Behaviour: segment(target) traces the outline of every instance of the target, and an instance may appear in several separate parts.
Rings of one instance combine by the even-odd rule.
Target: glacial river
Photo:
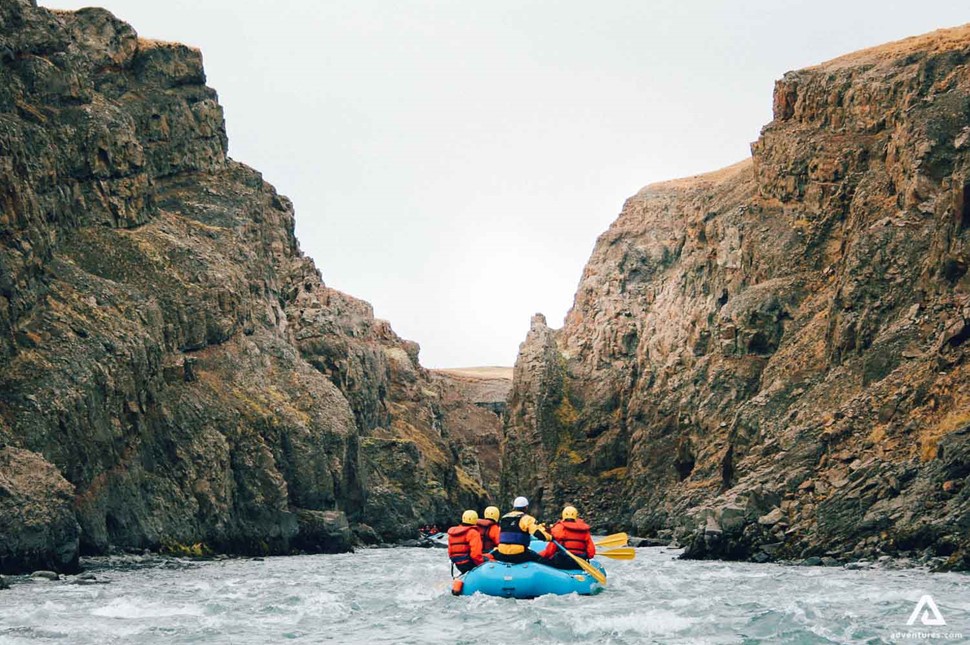
[[[0,593],[0,644],[49,642],[105,645],[109,643],[269,643],[286,641],[352,643],[803,643],[962,642],[970,641],[970,575],[932,574],[916,570],[869,570],[673,560],[677,552],[664,549],[640,549],[634,562],[607,561],[609,588],[595,597],[544,597],[530,601],[451,596],[447,558],[441,549],[371,549],[354,554],[197,562],[154,560],[136,568],[121,568],[107,561],[90,561],[89,568],[103,584],[77,585],[67,581],[26,581]],[[906,625],[921,596],[930,595],[946,623],[942,626]]]

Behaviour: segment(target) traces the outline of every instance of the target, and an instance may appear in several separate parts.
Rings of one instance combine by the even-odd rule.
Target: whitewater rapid
[[[365,549],[354,554],[228,560],[205,562],[152,559],[137,567],[118,568],[118,560],[91,560],[87,566],[101,584],[77,585],[69,578],[63,581],[22,581],[0,594],[0,643],[266,643],[287,641],[353,643],[771,643],[963,642],[970,639],[970,576],[963,574],[931,574],[921,570],[849,569],[738,563],[677,561],[675,550],[641,548],[634,562],[606,561],[610,585],[597,597],[549,596],[533,600],[451,596],[447,558],[441,549]],[[918,601],[929,594],[947,624],[943,626],[906,625]],[[916,638],[921,634],[937,635],[939,639]]]

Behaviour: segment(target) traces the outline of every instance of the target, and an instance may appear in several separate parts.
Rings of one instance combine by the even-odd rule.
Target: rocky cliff
[[[432,374],[442,393],[441,401],[445,423],[455,430],[454,435],[459,445],[458,450],[462,465],[466,472],[481,481],[490,499],[500,504],[501,438],[507,402],[512,383],[512,369],[499,367],[447,369],[432,370]]]
[[[537,316],[517,362],[505,439],[504,489],[533,497],[547,510],[566,501],[578,503],[596,526],[680,539],[688,557],[852,559],[901,554],[960,569],[970,562],[970,279],[970,25],[878,47],[785,75],[774,87],[774,117],[753,145],[751,159],[712,174],[649,186],[627,201],[617,220],[598,240],[562,330],[552,330]]]
[[[215,551],[262,553],[345,550],[352,539],[348,521],[366,541],[408,536],[423,522],[448,523],[464,506],[481,503],[485,494],[474,453],[459,450],[461,410],[479,408],[450,393],[446,407],[441,386],[419,365],[417,344],[400,339],[368,304],[327,287],[294,238],[294,208],[253,170],[228,158],[223,115],[215,91],[206,86],[200,51],[185,46],[140,39],[131,27],[101,9],[49,12],[29,0],[0,0],[0,541],[0,572],[77,567],[78,553],[100,553],[113,547],[162,548],[202,542]]]

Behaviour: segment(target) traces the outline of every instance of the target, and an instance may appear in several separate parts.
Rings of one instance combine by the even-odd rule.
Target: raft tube
[[[477,593],[500,597],[527,599],[547,594],[563,595],[573,593],[581,595],[590,595],[600,592],[603,587],[591,576],[582,570],[562,570],[543,564],[533,562],[518,564],[512,564],[501,562],[487,562],[465,574],[461,591],[462,596]],[[605,571],[601,564],[594,559],[589,563],[606,576]]]

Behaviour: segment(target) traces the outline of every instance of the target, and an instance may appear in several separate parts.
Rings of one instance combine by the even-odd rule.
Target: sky
[[[746,158],[762,126],[770,120],[772,84],[786,72],[872,45],[970,21],[967,4],[951,0],[894,1],[770,0],[531,1],[305,0],[100,0],[99,4],[133,25],[141,37],[185,42],[202,49],[208,79],[224,106],[232,157],[257,169],[295,204],[300,248],[314,259],[328,285],[370,302],[401,336],[420,342],[422,363],[429,367],[512,365],[534,312],[543,312],[553,327],[562,323],[596,239],[617,216],[625,199],[648,183],[715,170]],[[93,3],[68,0],[39,0],[47,8],[76,9]]]

